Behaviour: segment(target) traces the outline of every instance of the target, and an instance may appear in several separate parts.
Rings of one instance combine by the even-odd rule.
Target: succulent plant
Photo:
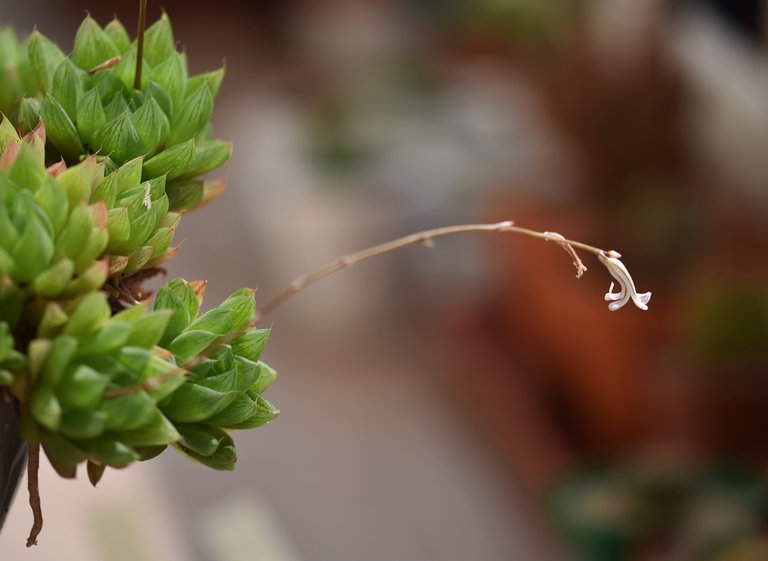
[[[40,445],[59,475],[74,478],[79,465],[86,462],[89,479],[96,485],[107,467],[121,468],[133,462],[154,457],[171,444],[190,458],[216,469],[233,470],[237,455],[229,431],[260,426],[275,418],[277,410],[260,395],[275,378],[275,371],[259,360],[270,331],[252,327],[255,306],[253,290],[242,288],[210,311],[199,314],[205,283],[175,279],[159,290],[152,310],[140,283],[177,252],[170,246],[182,211],[194,209],[218,196],[224,184],[198,179],[230,158],[231,144],[211,138],[210,116],[224,70],[188,77],[185,54],[178,52],[167,15],[146,30],[141,82],[134,89],[138,51],[117,19],[102,29],[90,16],[80,25],[70,57],[36,30],[23,47],[11,30],[0,30],[0,108],[3,112],[0,132],[0,399],[12,398],[19,410],[21,435],[35,453]]]
[[[113,293],[120,285],[109,281],[110,274],[128,274],[166,254],[172,226],[162,222],[178,214],[168,213],[163,178],[140,182],[141,160],[133,159],[105,176],[105,164],[90,156],[75,166],[54,165],[46,170],[44,160],[45,129],[42,124],[21,139],[6,118],[0,125],[0,383],[9,387],[22,407],[22,432],[26,440],[41,443],[54,468],[64,477],[74,477],[77,465],[87,460],[89,474],[95,484],[106,466],[122,467],[172,443],[188,456],[217,469],[232,469],[235,460],[234,445],[225,430],[256,427],[273,419],[277,411],[259,395],[274,380],[274,371],[259,361],[269,331],[250,328],[255,306],[252,289],[239,290],[220,305],[198,317],[205,283],[189,283],[177,278],[158,291],[153,312],[145,301],[126,308]]]

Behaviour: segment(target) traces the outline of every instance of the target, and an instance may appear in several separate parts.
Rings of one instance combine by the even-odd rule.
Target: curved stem
[[[26,543],[27,548],[37,544],[37,539],[43,527],[43,521],[40,496],[39,491],[39,467],[40,443],[30,443],[28,449],[29,456],[27,469],[28,479],[29,502],[33,513],[33,525]]]
[[[411,245],[420,244],[433,248],[435,238],[454,234],[472,232],[512,232],[547,241],[554,241],[562,245],[569,246],[587,251],[598,256],[605,253],[604,250],[580,242],[569,240],[551,232],[540,232],[515,226],[512,221],[504,221],[500,223],[459,225],[437,228],[416,233],[353,253],[345,255],[310,273],[296,277],[289,285],[270,300],[255,313],[254,324],[263,319],[290,298],[302,290],[342,269],[349,267],[360,262]]]

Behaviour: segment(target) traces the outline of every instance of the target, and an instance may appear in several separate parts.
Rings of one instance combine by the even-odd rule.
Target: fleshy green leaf
[[[179,53],[175,53],[166,59],[161,63],[155,66],[152,73],[152,80],[159,85],[163,92],[165,92],[171,101],[171,113],[175,117],[180,110],[185,97],[187,81],[187,69],[186,60],[183,54]]]
[[[131,43],[129,35],[127,31],[120,21],[116,17],[104,27],[104,31],[110,38],[120,53],[122,53],[129,49]]]
[[[95,135],[96,145],[114,161],[119,164],[126,162],[143,154],[145,149],[137,131],[131,121],[129,112],[125,111],[115,119],[107,123],[97,131]]]
[[[47,178],[41,155],[33,146],[27,143],[22,143],[20,150],[8,174],[13,181],[31,191],[35,191],[46,182]]]
[[[63,292],[72,276],[74,272],[74,264],[69,258],[63,258],[35,277],[33,281],[33,288],[36,294],[48,298],[52,298]]]
[[[29,402],[30,410],[35,420],[45,427],[54,430],[58,429],[61,419],[62,409],[59,401],[49,386],[45,385],[36,385]]]
[[[180,386],[161,407],[166,416],[173,421],[191,423],[205,421],[222,411],[238,397],[239,393],[236,386],[236,375],[234,371],[230,371],[199,383],[188,382]]]
[[[43,35],[37,31],[33,31],[28,42],[28,51],[30,64],[34,75],[37,81],[39,89],[44,93],[49,92],[52,87],[55,71],[66,58],[65,54],[51,41]]]
[[[190,330],[186,330],[172,341],[168,348],[176,356],[179,363],[183,364],[202,352],[212,345],[220,336],[208,331]]]
[[[172,146],[190,139],[207,124],[211,117],[213,110],[213,98],[208,88],[200,88],[185,100],[178,111],[174,111],[174,115],[170,134],[167,141],[168,146]]]
[[[106,430],[133,430],[145,425],[151,421],[155,415],[156,409],[155,401],[144,392],[140,392],[103,400],[99,406],[99,410],[107,414]]]
[[[257,402],[248,395],[244,394],[238,397],[228,406],[221,412],[206,421],[209,425],[225,428],[236,426],[240,423],[245,422],[256,414],[258,409]],[[180,429],[183,435],[185,433]],[[185,441],[184,445],[188,445]]]
[[[270,329],[252,329],[239,336],[230,343],[234,354],[248,359],[254,362],[258,362],[269,339],[270,333]]]
[[[71,314],[70,319],[64,331],[65,334],[77,337],[81,337],[99,329],[111,315],[111,310],[104,293],[100,292],[94,292],[84,297],[78,304],[76,310]]]
[[[55,72],[52,87],[50,92],[61,105],[64,109],[72,121],[77,120],[78,112],[78,104],[80,99],[83,95],[83,87],[79,72],[69,59],[65,59],[59,66]]]
[[[35,98],[28,98],[26,97],[22,99],[19,109],[18,121],[24,132],[27,132],[35,128],[40,121],[40,114],[41,106],[40,101]],[[0,144],[0,152],[5,151]]]
[[[76,35],[73,50],[71,56],[72,62],[80,68],[86,70],[92,69],[106,61],[120,54],[117,48],[108,35],[98,24],[92,17],[86,16],[79,28]]]
[[[126,344],[132,332],[132,326],[126,322],[115,320],[111,320],[101,328],[82,339],[77,351],[77,356],[82,357],[82,356],[106,354],[110,353]]]
[[[75,368],[71,368],[64,372],[56,387],[56,394],[63,406],[87,410],[95,408],[101,400],[102,394],[106,388],[109,381],[108,377],[85,365],[81,365]]]
[[[107,415],[101,411],[95,410],[88,411],[75,409],[68,409],[62,414],[59,428],[59,432],[68,437],[74,439],[85,439],[97,437],[104,432],[107,421]]]
[[[182,438],[180,442],[183,446],[202,456],[209,457],[213,455],[221,443],[227,436],[225,432],[217,428],[196,424],[178,424],[177,428]]]
[[[188,79],[186,90],[186,95],[189,96],[200,88],[204,86],[208,88],[213,98],[217,96],[219,90],[225,74],[225,69],[223,67],[217,70],[197,75]]]
[[[147,29],[145,35],[145,55],[150,64],[155,65],[165,60],[175,53],[175,43],[170,22],[167,14],[163,13],[160,19],[158,20]]]
[[[53,96],[49,95],[44,100],[41,107],[41,115],[45,125],[47,138],[65,159],[69,163],[76,163],[80,155],[84,153],[84,149],[79,138],[76,128],[60,103]]]
[[[16,276],[18,280],[30,282],[48,266],[53,255],[54,249],[53,242],[49,233],[38,220],[33,219],[28,221],[20,237],[13,248],[12,255],[16,264]]]
[[[217,140],[196,141],[195,146],[195,152],[191,162],[187,166],[183,174],[179,177],[180,179],[196,177],[207,173],[221,166],[231,157],[232,149],[232,143],[216,139]]]
[[[256,428],[272,421],[279,415],[279,410],[268,401],[259,395],[250,395],[257,402],[257,411],[252,417],[245,421],[236,425],[229,426],[228,428],[235,430],[244,430]]]
[[[77,339],[66,335],[62,335],[53,340],[51,347],[46,357],[45,362],[40,373],[40,378],[43,383],[48,384],[53,388],[74,357],[78,343]]]
[[[161,108],[155,100],[150,98],[132,115],[131,119],[146,150],[150,156],[155,153],[158,146],[162,144],[169,133],[170,125],[168,120]]]
[[[217,470],[228,471],[234,470],[237,459],[235,447],[234,443],[228,434],[222,440],[214,453],[209,456],[203,456],[180,444],[176,445],[177,449],[192,459],[197,461],[209,467]]]
[[[114,439],[110,436],[103,435],[95,439],[78,441],[90,460],[105,464],[117,468],[122,468],[137,460],[139,456],[129,445]]]
[[[56,433],[45,431],[40,431],[40,437],[41,443],[46,455],[54,468],[59,475],[65,478],[74,478],[76,474],[76,469],[78,464],[86,459],[86,454],[79,448],[66,438]]]
[[[100,95],[98,90],[94,88],[85,93],[77,107],[76,126],[78,132],[83,142],[92,147],[94,143],[94,138],[96,131],[106,124],[106,116],[101,101]]]
[[[275,370],[265,363],[259,361],[259,373],[258,377],[251,386],[249,392],[261,394],[263,392],[275,381],[277,374]]]
[[[183,175],[187,167],[193,158],[195,149],[194,140],[191,140],[174,146],[161,152],[144,163],[143,175],[144,179],[155,178],[166,174],[169,180]]]
[[[46,213],[51,223],[54,233],[60,233],[66,223],[69,209],[69,203],[66,191],[55,181],[47,178],[35,193],[35,199],[37,203]]]
[[[132,445],[146,446],[161,445],[168,444],[179,440],[180,436],[175,427],[160,411],[156,410],[151,420],[146,424],[136,429],[128,431],[120,431],[119,434],[122,441]]]

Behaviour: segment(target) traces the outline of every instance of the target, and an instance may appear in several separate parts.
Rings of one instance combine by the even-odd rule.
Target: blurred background
[[[267,320],[274,330],[264,358],[281,374],[267,396],[282,409],[282,417],[262,430],[235,434],[240,458],[235,473],[216,473],[167,451],[156,461],[109,473],[97,491],[84,480],[62,481],[46,470],[41,484],[46,523],[39,547],[23,552],[31,517],[22,488],[0,539],[1,559],[217,561],[763,561],[768,559],[768,259],[768,15],[764,0],[220,0],[216,2],[164,1],[193,71],[228,69],[214,116],[216,136],[234,140],[234,157],[222,172],[229,186],[223,198],[181,222],[182,248],[168,275],[207,279],[209,306],[240,286],[255,286],[262,304],[295,277],[347,252],[418,230],[449,224],[514,219],[517,224],[621,251],[640,291],[654,291],[648,313],[629,307],[610,314],[602,297],[611,279],[597,261],[587,260],[590,271],[577,282],[568,258],[554,245],[508,235],[478,235],[439,240],[436,249],[413,248],[355,267],[297,296]],[[101,0],[0,0],[0,22],[27,34],[35,25],[67,50],[86,9],[103,25],[116,13],[131,31],[136,28],[137,2]],[[160,14],[160,4],[149,0],[152,21]]]

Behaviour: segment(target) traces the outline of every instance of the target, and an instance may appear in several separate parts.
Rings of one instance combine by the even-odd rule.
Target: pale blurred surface
[[[298,296],[266,321],[274,330],[264,358],[280,373],[268,396],[283,412],[269,427],[235,435],[240,459],[235,473],[214,473],[167,451],[156,461],[106,475],[99,489],[46,476],[42,485],[47,524],[37,550],[22,552],[30,516],[23,488],[0,540],[0,559],[140,559],[235,561],[489,561],[569,559],[592,561],[762,561],[768,558],[768,493],[765,482],[768,411],[768,219],[768,56],[766,2],[593,0],[447,1],[346,0],[253,2],[225,0],[215,4],[173,1],[164,3],[195,72],[216,68],[226,57],[227,73],[214,116],[216,134],[234,141],[234,158],[220,173],[230,185],[221,200],[184,218],[176,239],[184,243],[168,275],[206,279],[209,306],[240,286],[255,286],[261,304],[298,275],[348,252],[414,231],[451,223],[507,220],[621,251],[640,291],[654,291],[649,311],[608,312],[603,296],[611,279],[595,260],[578,282],[560,248],[524,239],[479,236],[441,241],[433,251],[418,247],[353,268]],[[86,8],[103,24],[116,11],[131,29],[136,19],[132,2],[39,1],[0,2],[0,19],[24,31],[34,25],[67,46]]]

